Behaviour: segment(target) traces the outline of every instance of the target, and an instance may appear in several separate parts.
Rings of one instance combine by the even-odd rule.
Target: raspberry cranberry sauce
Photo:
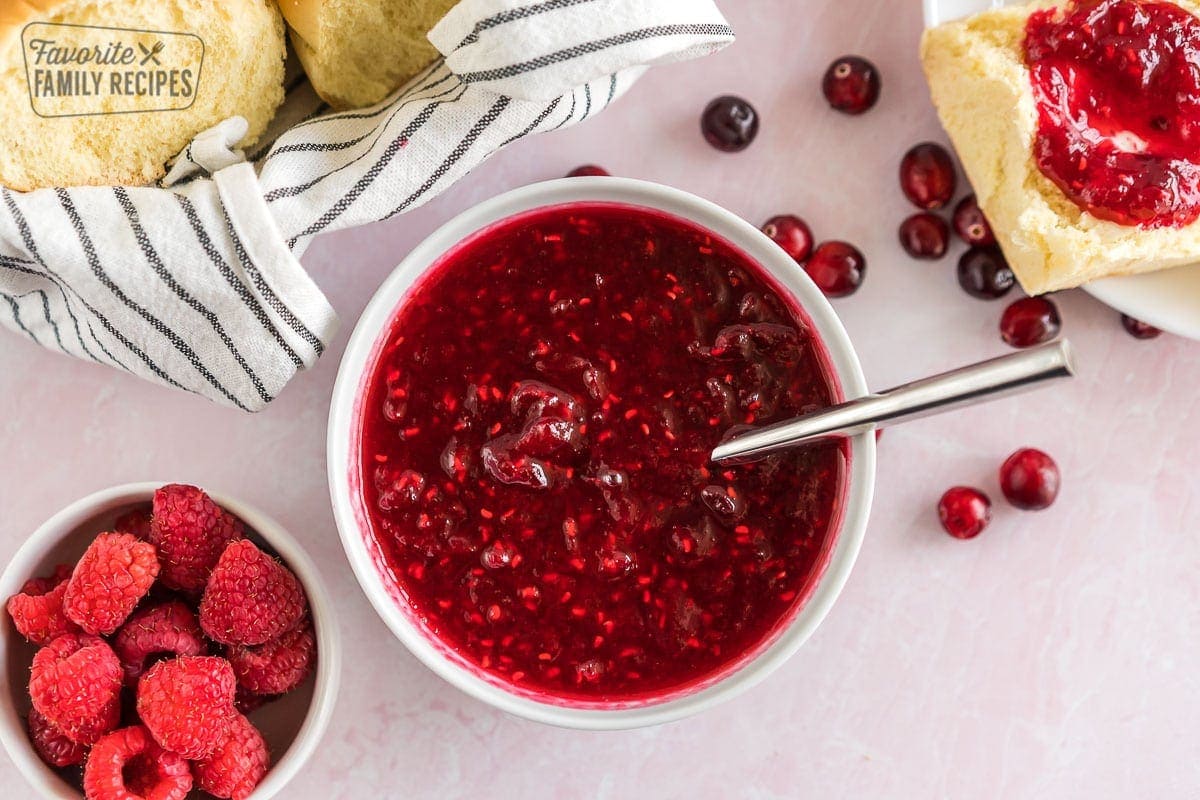
[[[1039,117],[1034,152],[1038,168],[1081,208],[1104,220],[1148,228],[1185,226],[1200,217],[1200,21],[1173,3],[1135,0],[1076,0],[1063,11],[1051,8],[1033,13],[1027,22],[1024,49]]]
[[[759,266],[738,250],[691,223],[647,209],[588,202],[537,210],[504,221],[466,241],[435,265],[398,311],[369,375],[362,415],[362,485],[371,527],[398,587],[429,630],[482,670],[529,691],[590,701],[649,697],[700,683],[764,644],[802,604],[830,556],[844,487],[845,449],[835,443],[732,468],[712,464],[708,455],[726,432],[737,425],[769,422],[829,404],[838,396],[821,344]]]

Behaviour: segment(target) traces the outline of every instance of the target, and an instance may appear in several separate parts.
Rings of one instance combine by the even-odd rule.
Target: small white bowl
[[[260,541],[276,552],[297,576],[307,593],[317,642],[317,666],[313,675],[294,691],[251,713],[250,717],[266,739],[272,755],[272,766],[249,800],[266,800],[277,795],[313,753],[332,715],[338,689],[341,664],[340,638],[331,601],[315,566],[298,542],[276,522],[255,508],[230,497],[210,492],[213,501],[245,522],[249,537]],[[28,578],[49,573],[57,563],[74,563],[98,533],[108,530],[116,517],[137,506],[148,506],[156,489],[171,481],[121,485],[84,497],[51,517],[26,540],[0,577],[0,603],[17,592]],[[41,761],[28,740],[24,719],[30,706],[27,688],[30,662],[37,648],[25,641],[16,631],[6,613],[0,631],[0,740],[23,776],[40,796],[57,800],[79,800],[84,795]]]
[[[372,535],[359,486],[363,384],[372,369],[389,325],[417,280],[458,242],[494,223],[525,211],[577,202],[606,202],[657,210],[690,221],[717,234],[756,261],[798,302],[823,342],[845,399],[866,395],[867,387],[854,348],[830,304],[800,266],[755,227],[713,203],[676,189],[633,179],[601,177],[563,179],[523,187],[478,205],[447,223],[409,253],[377,292],[357,324],[341,364],[331,404],[327,448],[329,479],[335,517],[348,558],[369,600],[393,633],[429,668],[459,689],[506,712],[539,722],[580,729],[621,729],[664,723],[696,713],[737,695],[764,678],[797,650],[821,622],[844,585],[860,547],[872,499],[875,470],[875,440],[871,432],[850,439],[850,459],[841,524],[826,569],[807,600],[775,636],[711,680],[681,692],[667,692],[663,697],[608,703],[581,703],[517,688],[479,669],[430,633],[413,612],[392,579]]]

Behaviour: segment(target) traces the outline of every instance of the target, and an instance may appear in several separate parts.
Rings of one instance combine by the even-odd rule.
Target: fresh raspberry
[[[29,691],[33,707],[55,727],[73,741],[89,745],[118,725],[120,710],[121,669],[119,660],[107,643],[97,637],[84,634],[67,634],[57,638],[35,654],[32,663]]]
[[[315,642],[311,624],[306,623],[276,639],[259,646],[251,648],[236,646],[230,648],[227,654],[238,680],[239,686],[254,694],[265,695],[283,694],[295,688],[307,677],[313,667],[315,651]]]
[[[169,588],[197,594],[203,590],[210,573],[228,543],[244,536],[244,528],[240,520],[224,511],[202,490],[193,486],[175,484],[162,487],[154,495],[150,540],[158,549],[162,570],[162,581]]]
[[[152,515],[150,508],[146,507],[139,507],[124,514],[116,519],[114,523],[114,530],[120,533],[127,533],[145,541],[150,541],[150,530]]]
[[[194,766],[194,773],[198,787],[218,798],[229,800],[245,800],[255,789],[267,771],[269,764],[269,753],[265,741],[253,724],[239,713],[234,719],[224,740],[207,759],[197,762]]]
[[[30,740],[39,757],[48,765],[56,769],[83,763],[87,750],[87,746],[73,741],[60,731],[36,709],[31,709],[28,716],[28,731]]]
[[[66,616],[88,633],[106,635],[116,631],[151,588],[159,572],[159,565],[154,546],[128,534],[102,533],[93,541],[76,566],[68,583],[63,601]]]
[[[69,580],[73,567],[68,564],[57,564],[52,575],[32,578],[23,583],[21,594],[40,595],[46,593],[55,587]]]
[[[165,750],[156,743],[145,727],[138,725],[115,731],[99,740],[91,750],[84,770],[83,783],[86,800],[183,800],[191,789],[193,781],[189,764],[182,756]]]
[[[112,641],[112,647],[120,659],[124,672],[126,685],[132,687],[147,669],[147,661],[150,657],[165,654],[172,654],[176,656],[194,656],[206,654],[206,646],[196,616],[186,604],[180,601],[172,601],[136,611],[118,631]]]
[[[248,715],[260,708],[277,697],[254,694],[248,691],[239,684],[235,696],[235,707],[238,712],[244,715]]]
[[[184,656],[155,664],[142,677],[137,688],[137,711],[143,722],[161,746],[192,760],[207,757],[222,741],[236,712],[233,704],[236,690],[236,679],[229,662],[222,658],[203,656]]]
[[[227,545],[211,575],[200,605],[200,624],[209,637],[221,644],[251,646],[262,644],[280,636],[298,625],[307,608],[303,590],[295,575],[277,560],[265,554],[249,540],[240,540]]]
[[[18,631],[29,641],[40,646],[47,644],[58,636],[79,631],[78,627],[67,618],[63,609],[63,598],[71,571],[69,565],[59,565],[52,576],[31,579],[24,584],[20,593],[9,598],[6,607]]]

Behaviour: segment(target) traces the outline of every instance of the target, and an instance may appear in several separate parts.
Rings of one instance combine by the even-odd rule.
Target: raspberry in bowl
[[[0,595],[7,602],[0,632],[1,689],[0,740],[30,785],[43,797],[103,799],[122,786],[156,797],[227,797],[260,800],[276,795],[313,752],[333,710],[340,665],[338,635],[328,597],[313,564],[294,539],[275,522],[249,505],[184,484],[144,484],[115,487],[79,500],[50,519],[27,539],[0,578]]]
[[[335,514],[351,565],[380,616],[415,655],[453,685],[499,708],[538,721],[580,728],[620,728],[659,723],[694,713],[755,683],[795,651],[824,616],[845,580],[861,540],[873,482],[874,438],[866,435],[750,466],[723,467],[708,460],[712,448],[736,426],[771,422],[866,392],[851,344],[829,305],[796,262],[753,226],[695,196],[646,182],[609,178],[549,182],[521,189],[474,208],[419,245],[384,284],[359,322],[342,364],[331,410],[328,463]]]

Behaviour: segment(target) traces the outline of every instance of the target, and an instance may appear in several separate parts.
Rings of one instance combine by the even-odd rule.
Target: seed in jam
[[[1024,53],[1038,116],[1033,156],[1040,171],[1080,208],[1101,219],[1145,228],[1182,227],[1200,218],[1200,151],[1196,143],[1200,110],[1200,20],[1173,3],[1142,0],[1076,0],[1064,7],[1035,11],[1026,22]]]
[[[419,623],[483,672],[549,697],[615,698],[658,696],[714,676],[761,648],[803,603],[825,566],[835,537],[845,466],[844,446],[834,442],[736,467],[711,463],[711,450],[729,430],[788,418],[838,400],[824,351],[804,316],[757,264],[726,242],[686,221],[648,210],[588,202],[534,211],[501,222],[459,245],[430,270],[402,306],[382,343],[366,389],[360,472],[371,534]]]

